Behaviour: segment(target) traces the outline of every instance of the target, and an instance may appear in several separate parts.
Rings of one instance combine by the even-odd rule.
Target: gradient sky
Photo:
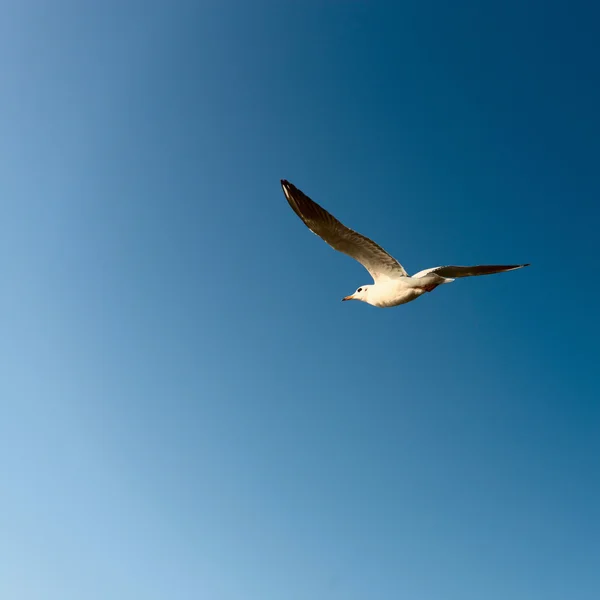
[[[2,272],[0,358],[0,597],[13,600],[267,600],[362,599],[453,600],[595,600],[600,595],[600,534],[599,279],[600,42],[598,9],[590,2],[358,2],[272,2],[14,1],[0,7],[0,243]],[[411,272],[441,264],[532,262],[528,270],[456,282],[405,306],[385,310],[339,300],[371,279],[359,264],[329,248],[302,225],[281,193],[279,180],[286,177],[348,225],[379,242]]]

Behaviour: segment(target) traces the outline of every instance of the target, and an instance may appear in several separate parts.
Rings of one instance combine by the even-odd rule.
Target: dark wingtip
[[[280,181],[281,183],[282,189],[287,198],[289,196],[295,187],[286,179],[281,179]]]
[[[286,198],[290,201],[291,195],[293,191],[294,187],[289,181],[285,179],[281,179],[280,181],[281,181],[282,190]]]

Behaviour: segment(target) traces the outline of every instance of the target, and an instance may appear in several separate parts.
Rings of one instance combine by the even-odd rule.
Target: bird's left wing
[[[333,248],[352,257],[364,266],[369,272],[375,281],[389,280],[408,276],[401,264],[378,245],[368,238],[348,228],[292,184],[285,180],[280,181],[287,200],[294,211],[311,231],[320,237]]]

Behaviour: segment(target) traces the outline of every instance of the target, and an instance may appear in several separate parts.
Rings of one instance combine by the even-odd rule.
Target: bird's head
[[[368,298],[369,288],[372,286],[367,285],[363,285],[357,289],[354,293],[343,298],[342,297],[342,301],[353,300],[357,300],[365,302],[368,302]]]

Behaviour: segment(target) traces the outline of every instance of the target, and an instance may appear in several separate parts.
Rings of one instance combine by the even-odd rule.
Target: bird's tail
[[[440,285],[450,283],[455,280],[452,278],[447,278],[439,275],[435,273],[430,273],[418,278],[413,278],[416,286],[428,292],[430,292],[437,288]]]
[[[432,279],[432,283],[434,283],[438,285],[450,283],[456,280],[453,278],[444,277],[434,273],[430,273],[423,278],[426,279]]]

